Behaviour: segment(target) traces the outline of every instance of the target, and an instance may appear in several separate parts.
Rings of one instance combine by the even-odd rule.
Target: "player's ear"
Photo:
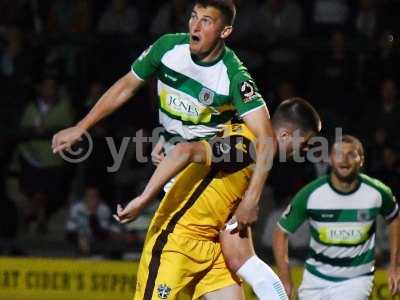
[[[281,139],[281,140],[286,141],[291,138],[292,134],[292,132],[290,130],[286,129],[281,129],[278,134],[279,134],[279,135]]]
[[[362,168],[364,166],[364,162],[365,160],[364,156],[361,156],[360,168]]]
[[[233,30],[233,27],[231,26],[225,26],[220,35],[221,38],[224,39],[228,38],[231,34]]]

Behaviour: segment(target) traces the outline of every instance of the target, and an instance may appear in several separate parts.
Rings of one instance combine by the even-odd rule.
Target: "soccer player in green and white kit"
[[[392,294],[398,293],[399,281],[399,238],[400,232],[399,207],[392,193],[391,189],[378,180],[361,173],[360,169],[364,162],[364,153],[362,143],[354,136],[344,135],[342,139],[334,144],[330,156],[332,171],[330,175],[316,179],[298,192],[278,222],[274,235],[273,247],[279,274],[287,292],[291,293],[292,286],[288,263],[288,234],[294,233],[304,222],[308,220],[311,233],[309,256],[306,261],[303,278],[299,291],[299,299],[310,300],[327,299],[364,300],[369,299],[373,285],[375,234],[375,223],[378,215],[382,215],[388,222],[390,245],[389,288]]]
[[[179,137],[189,141],[210,138],[221,131],[220,125],[227,123],[237,114],[256,137],[256,161],[255,168],[247,189],[234,214],[240,228],[249,231],[246,227],[257,219],[258,203],[269,169],[269,163],[276,149],[276,144],[267,108],[247,70],[233,52],[225,46],[225,41],[231,33],[236,10],[232,0],[196,0],[189,23],[189,34],[170,34],[162,36],[133,63],[132,70],[116,82],[99,100],[90,112],[75,126],[61,131],[54,136],[52,146],[55,153],[65,150],[77,141],[82,135],[99,121],[126,103],[150,76],[156,76],[158,80],[158,93],[160,101],[160,122],[166,130],[165,138]],[[244,278],[253,286],[260,287],[271,284],[267,280],[271,269],[254,254],[249,232],[245,239],[236,234],[227,233],[223,240],[224,248],[238,250],[224,255],[230,269]],[[153,156],[155,160],[161,159],[161,147],[157,147]],[[264,275],[252,282],[252,275],[264,271]],[[164,147],[167,152],[171,144],[167,141]]]

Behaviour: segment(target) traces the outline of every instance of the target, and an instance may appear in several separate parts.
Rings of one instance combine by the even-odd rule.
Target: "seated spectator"
[[[70,207],[69,214],[66,225],[67,238],[75,243],[82,254],[89,254],[90,250],[90,245],[93,240],[104,240],[109,234],[110,229],[111,213],[109,208],[100,197],[100,194],[97,188],[93,186],[86,186],[85,194],[82,200],[77,202]]]
[[[29,220],[36,220],[40,232],[46,232],[48,217],[51,211],[61,206],[65,200],[67,196],[69,184],[68,168],[60,156],[53,154],[50,146],[52,137],[54,133],[63,128],[70,126],[73,122],[72,109],[67,98],[61,95],[59,86],[57,81],[52,74],[45,74],[39,84],[36,99],[28,104],[22,116],[21,127],[21,133],[22,141],[18,147],[21,165],[20,184],[22,191],[30,201],[31,206],[31,210],[28,214]]]
[[[86,186],[83,199],[75,203],[70,207],[69,214],[66,224],[66,231],[67,239],[75,244],[80,254],[88,255],[93,253],[92,247],[94,243],[101,241],[111,240],[120,240],[131,241],[135,240],[135,236],[127,233],[121,233],[119,228],[113,226],[111,216],[112,214],[110,209],[103,200],[97,187],[89,185]]]

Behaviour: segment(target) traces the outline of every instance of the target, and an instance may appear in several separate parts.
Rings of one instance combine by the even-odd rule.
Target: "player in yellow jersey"
[[[183,289],[190,288],[194,298],[202,297],[207,300],[216,299],[243,299],[243,294],[237,289],[239,280],[226,266],[219,241],[219,234],[234,212],[248,186],[254,160],[254,136],[244,124],[226,125],[220,135],[208,141],[178,144],[162,162],[156,170],[142,194],[133,200],[123,210],[120,206],[117,211],[120,222],[128,222],[135,218],[141,211],[157,194],[168,179],[181,171],[172,187],[164,197],[151,223],[143,250],[138,273],[138,280],[135,299],[176,299]],[[304,100],[296,98],[282,102],[273,116],[272,123],[280,151],[284,152],[290,156],[294,149],[294,143],[301,149],[305,148],[308,140],[320,130],[320,118],[311,105]],[[268,274],[255,272],[255,276],[260,276],[261,289],[265,294],[265,299],[287,299],[279,279],[272,271]],[[251,259],[254,254],[254,249],[246,249],[240,246],[234,250],[248,253],[245,260]],[[294,134],[296,130],[301,140],[295,139]]]

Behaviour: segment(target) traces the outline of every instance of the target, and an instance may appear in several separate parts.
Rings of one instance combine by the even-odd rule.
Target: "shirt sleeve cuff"
[[[134,70],[132,66],[131,70],[132,74],[138,79],[141,81],[145,81],[145,79],[141,78]]]
[[[386,222],[390,222],[389,223],[393,221],[399,214],[399,207],[397,203],[396,204],[396,205],[394,209],[389,215],[385,216],[385,218]]]
[[[290,235],[290,234],[294,234],[293,233],[284,227],[282,226],[284,225],[282,225],[278,222],[277,221],[277,225],[281,230]]]
[[[266,105],[264,102],[263,104],[252,109],[241,114],[240,113],[240,118],[242,118],[251,113],[259,109],[264,108],[266,109]]]

